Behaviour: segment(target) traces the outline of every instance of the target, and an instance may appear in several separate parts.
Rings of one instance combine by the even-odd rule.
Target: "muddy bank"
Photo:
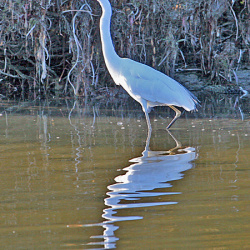
[[[175,79],[182,83],[185,86],[192,91],[202,91],[219,93],[228,94],[243,94],[243,90],[250,92],[250,69],[246,69],[235,72],[235,76],[232,82],[228,82],[225,84],[214,84],[209,77],[203,77],[200,73],[187,71],[185,72],[177,72],[175,76],[176,76]]]

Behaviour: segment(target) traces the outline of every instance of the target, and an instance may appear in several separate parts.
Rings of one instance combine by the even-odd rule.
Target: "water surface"
[[[0,162],[1,180],[0,187],[1,199],[0,210],[1,237],[0,245],[1,249],[101,249],[105,248],[134,249],[250,249],[249,231],[249,110],[235,98],[217,99],[220,104],[207,101],[197,114],[185,114],[178,120],[169,133],[164,129],[173,113],[160,108],[150,114],[153,130],[151,138],[147,138],[147,129],[145,119],[140,107],[108,104],[108,107],[71,100],[59,102],[35,102],[1,103],[0,122]]]

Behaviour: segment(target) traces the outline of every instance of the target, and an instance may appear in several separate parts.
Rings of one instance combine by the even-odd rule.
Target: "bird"
[[[132,59],[119,57],[115,50],[112,39],[110,25],[111,27],[112,8],[109,0],[97,0],[101,6],[102,12],[100,20],[100,33],[103,55],[106,66],[116,85],[121,85],[133,99],[140,103],[145,114],[148,128],[148,133],[151,134],[152,129],[149,116],[149,113],[154,106],[167,106],[175,111],[175,116],[166,128],[168,130],[181,115],[181,111],[176,107],[181,107],[188,111],[196,110],[197,105],[199,101],[194,95],[178,82],[161,72],[149,66],[133,60]]]

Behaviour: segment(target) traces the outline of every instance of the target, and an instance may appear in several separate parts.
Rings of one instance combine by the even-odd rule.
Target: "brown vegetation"
[[[235,1],[223,0],[171,0],[167,1],[123,0],[110,0],[113,7],[112,34],[117,53],[122,57],[128,57],[149,65],[173,77],[176,70],[183,71],[196,71],[207,77],[215,84],[227,84],[231,82],[237,82],[237,69],[249,63],[250,47],[250,18],[249,14],[250,4],[249,0],[239,0]],[[101,11],[99,4],[94,0],[70,0],[66,1],[44,0],[2,0],[0,4],[0,89],[4,95],[23,92],[48,93],[58,90],[61,92],[82,95],[102,93],[107,85],[112,82],[106,70],[102,55],[99,34],[99,18]]]

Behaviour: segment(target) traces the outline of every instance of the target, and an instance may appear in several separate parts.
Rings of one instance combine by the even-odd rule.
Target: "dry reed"
[[[237,70],[249,63],[250,25],[250,18],[249,14],[250,4],[249,0],[228,1],[222,0],[172,0],[168,1],[142,0],[110,0],[113,7],[112,34],[116,50],[121,57],[128,57],[149,65],[173,77],[176,70],[183,71],[196,71],[210,79],[213,84],[220,84],[237,83]],[[33,0],[20,1],[16,0],[3,0],[0,4],[0,90],[7,95],[23,92],[52,93],[58,90],[62,93],[81,95],[96,95],[106,93],[106,88],[112,81],[106,70],[102,55],[99,34],[99,18],[102,12],[96,0],[72,0],[66,1],[44,0],[37,1]]]

